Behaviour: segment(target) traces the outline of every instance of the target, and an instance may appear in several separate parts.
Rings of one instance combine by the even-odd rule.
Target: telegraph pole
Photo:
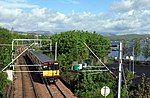
[[[49,41],[49,48],[51,52],[52,50],[52,41],[53,40]]]
[[[12,62],[14,59],[14,40],[12,40]],[[13,69],[14,71],[14,67],[13,65]]]
[[[57,41],[55,44],[55,60],[57,60]]]
[[[134,56],[135,58],[134,51],[134,45],[133,48],[133,55],[132,53],[133,57],[133,75],[134,73],[134,66],[135,68],[134,63]]]
[[[119,54],[119,74],[118,87],[118,98],[121,98],[121,88],[122,74],[122,42],[120,42],[120,47],[119,51],[120,49]]]

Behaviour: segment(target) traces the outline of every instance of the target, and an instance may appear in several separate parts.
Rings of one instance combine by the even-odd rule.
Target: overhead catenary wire
[[[102,71],[100,72],[107,71],[109,70],[83,70],[80,72],[99,72]]]
[[[112,75],[113,73],[101,60],[92,50],[85,42],[84,44],[93,54],[99,61],[104,67],[105,65],[105,67]]]
[[[12,44],[0,44],[0,46],[12,46]],[[16,46],[26,46],[24,45],[13,45]],[[27,45],[27,44],[26,43],[26,45]]]
[[[16,60],[25,52],[32,46],[35,44],[33,43],[28,47],[20,54],[7,65],[7,66],[2,69],[3,72],[9,65],[10,67],[10,63],[11,64]]]

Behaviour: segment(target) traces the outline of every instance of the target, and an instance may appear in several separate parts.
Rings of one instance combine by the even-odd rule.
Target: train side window
[[[54,70],[55,70],[55,66],[53,65],[51,65],[51,69]]]
[[[58,70],[59,70],[59,65],[55,65],[55,69]]]
[[[54,64],[55,70],[59,70],[59,66],[58,62],[55,62]]]
[[[50,71],[52,69],[50,65],[49,68]]]

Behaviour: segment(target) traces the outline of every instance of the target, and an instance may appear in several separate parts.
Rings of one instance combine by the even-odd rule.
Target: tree
[[[149,57],[150,57],[150,44],[148,42],[144,47],[142,53],[143,51],[143,54],[146,59]]]
[[[95,33],[80,31],[76,30],[78,31],[73,30],[75,31],[71,31],[63,32],[59,34],[53,35],[52,38],[53,42],[58,42],[58,56],[62,54],[63,54],[67,57],[68,63],[68,64],[74,61],[78,61],[79,63],[83,63],[81,62],[85,59],[88,59],[90,54],[89,50],[87,49],[83,43],[83,42],[87,43],[87,44],[98,56],[99,57],[103,58],[108,52],[110,44],[108,39],[96,33]]]
[[[132,92],[129,90],[133,87],[131,87],[132,83],[132,79],[134,78],[134,74],[126,68],[125,71],[125,76],[122,77],[125,77],[126,81],[125,79],[122,84],[122,87],[121,92],[122,90],[121,94],[122,98],[126,98],[131,95]]]
[[[136,58],[141,52],[141,46],[140,39],[135,38],[133,41],[134,54]]]
[[[0,26],[0,44],[11,44],[12,40],[12,39],[21,38],[30,38],[33,36],[26,35],[28,36],[22,35],[20,35],[16,33],[12,34],[11,35],[10,31],[4,28],[1,28]],[[5,67],[9,62],[10,64],[11,58],[11,51],[12,53],[11,48],[10,46],[1,46],[0,49],[0,70]],[[4,88],[7,84],[8,85],[7,75],[4,73],[0,73],[0,98],[1,96],[2,95],[3,95],[5,91],[4,92]],[[1,93],[2,91],[2,94]]]
[[[110,49],[110,44],[108,39],[100,35],[95,33],[91,33],[90,35],[89,33],[89,40],[87,40],[87,43],[88,45],[94,52],[98,57],[102,58],[108,54],[108,50]]]
[[[75,94],[80,98],[103,98],[103,96],[101,94],[101,88],[104,86],[108,86],[110,89],[111,90],[109,96],[108,94],[107,98],[112,98],[114,97],[116,92],[115,93],[116,85],[116,81],[114,77],[109,73],[94,74],[88,73],[81,73],[79,76],[78,84],[76,88]]]
[[[9,32],[9,30],[2,28],[0,28],[0,43],[3,44],[4,43],[5,44],[11,42],[12,38],[12,36]]]
[[[143,74],[142,73],[139,84],[134,86],[136,87],[133,89],[131,89],[133,90],[129,92],[133,92],[130,96],[130,97],[135,98],[150,98],[150,79],[149,78],[145,78],[147,77]]]
[[[76,83],[73,83],[75,88],[75,92],[77,95],[78,96],[82,98],[88,98],[93,97],[98,98],[102,97],[100,93],[101,88],[105,85],[106,82],[110,88],[112,88],[116,87],[113,85],[115,85],[113,76],[107,74],[106,76],[104,75],[98,74],[100,75],[83,74],[72,74],[69,72],[70,68],[70,63],[71,65],[73,61],[77,61],[78,63],[82,63],[83,60],[91,59],[91,58],[95,60],[96,61],[97,59],[90,52],[84,44],[84,42],[92,49],[97,56],[101,58],[105,57],[108,53],[109,47],[110,49],[110,44],[108,39],[95,32],[91,32],[85,31],[87,32],[75,30],[72,31],[70,31],[59,33],[61,34],[56,34],[51,37],[53,41],[53,43],[58,42],[58,59],[62,73],[63,80],[64,79],[68,79],[65,81],[72,81],[72,80]],[[110,94],[108,98],[112,98],[115,95],[113,89],[112,89],[112,93]],[[73,76],[74,78],[74,79],[72,78]]]

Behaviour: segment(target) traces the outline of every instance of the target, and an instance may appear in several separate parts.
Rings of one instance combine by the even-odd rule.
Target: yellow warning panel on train
[[[43,71],[43,76],[52,76],[52,71]]]
[[[54,70],[53,72],[53,76],[59,76],[59,70]]]

